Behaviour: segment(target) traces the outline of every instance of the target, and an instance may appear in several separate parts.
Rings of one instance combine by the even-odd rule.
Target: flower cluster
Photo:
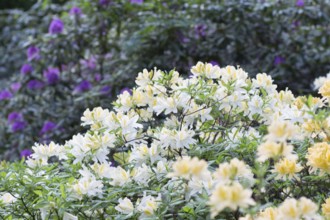
[[[277,91],[272,79],[265,73],[258,74],[252,80],[242,68],[229,66],[223,68],[209,63],[198,62],[191,70],[192,76],[186,79],[181,77],[177,71],[164,72],[155,68],[151,71],[145,70],[139,73],[136,79],[137,86],[130,92],[124,91],[114,103],[113,111],[100,107],[86,110],[81,118],[82,124],[90,129],[85,133],[75,135],[63,145],[53,144],[35,144],[32,154],[22,166],[24,171],[8,172],[14,167],[7,168],[7,181],[3,182],[4,189],[1,215],[19,216],[17,212],[13,212],[25,199],[29,199],[31,206],[25,215],[41,215],[46,212],[49,216],[62,215],[72,215],[77,217],[120,218],[159,219],[189,217],[203,219],[210,218],[235,219],[322,219],[318,205],[322,203],[323,216],[329,216],[329,201],[324,202],[324,198],[330,195],[327,181],[329,170],[329,128],[323,120],[329,121],[328,100],[324,98],[308,97],[295,97],[289,90]],[[33,194],[26,195],[18,189],[29,183]],[[15,189],[9,187],[10,181],[23,179]],[[12,199],[6,192],[18,199]]]

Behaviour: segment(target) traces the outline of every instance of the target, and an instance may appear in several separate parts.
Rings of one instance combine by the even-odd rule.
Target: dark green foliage
[[[206,62],[215,61],[221,66],[232,65],[239,65],[249,73],[254,74],[265,72],[272,75],[280,89],[288,87],[297,94],[311,93],[311,83],[315,77],[326,74],[330,69],[330,34],[329,23],[330,5],[328,1],[306,0],[303,6],[296,6],[294,1],[239,1],[183,0],[173,1],[147,0],[142,4],[133,4],[126,0],[112,0],[108,6],[99,5],[99,0],[55,1],[42,0],[36,3],[30,8],[15,1],[17,5],[26,10],[0,10],[0,52],[2,56],[0,60],[0,90],[7,88],[14,82],[20,82],[23,86],[10,101],[0,101],[1,112],[0,117],[0,151],[16,157],[13,153],[29,147],[36,141],[40,141],[39,132],[46,119],[60,124],[61,128],[47,138],[61,142],[79,131],[79,120],[84,109],[99,106],[108,107],[122,88],[131,86],[137,73],[144,68],[150,69],[156,67],[166,70],[174,68],[179,71],[187,73],[192,64],[202,61]],[[36,79],[43,80],[43,72],[49,67],[58,67],[61,72],[60,82],[37,91],[31,91],[25,87],[29,80]],[[41,49],[42,60],[31,62],[34,68],[33,73],[24,77],[19,74],[21,66],[27,62],[26,50],[31,44]],[[22,112],[28,123],[28,127],[22,132],[12,133],[7,122],[8,114],[14,111]],[[49,25],[54,17],[60,17],[64,23],[64,32],[57,35],[47,34]],[[74,94],[75,86],[83,80],[88,80],[93,88],[86,92]],[[80,18],[74,18],[67,13],[73,5],[82,8],[84,16]],[[96,68],[86,68],[81,62],[95,56]],[[113,87],[109,95],[103,96],[99,91],[105,85]],[[101,76],[101,81],[95,79],[96,75]]]

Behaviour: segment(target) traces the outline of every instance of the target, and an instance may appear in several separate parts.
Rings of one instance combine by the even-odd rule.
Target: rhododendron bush
[[[164,72],[156,69],[139,72],[132,94],[124,91],[113,104],[114,112],[100,107],[86,110],[81,118],[83,126],[89,127],[88,133],[75,135],[62,146],[52,142],[48,145],[36,143],[33,148],[34,152],[26,161],[14,163],[2,163],[0,175],[1,217],[5,219],[208,219],[330,219],[329,179],[330,167],[330,115],[328,101],[330,97],[330,88],[328,80],[319,89],[320,97],[294,97],[290,90],[278,91],[271,77],[265,73],[257,74],[255,78],[249,78],[247,73],[239,67],[228,66],[223,68],[211,64],[198,62],[191,70],[190,78],[182,78],[177,71]]]

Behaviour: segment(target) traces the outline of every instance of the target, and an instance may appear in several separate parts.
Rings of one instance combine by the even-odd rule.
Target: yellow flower
[[[286,158],[284,158],[275,164],[275,168],[276,169],[272,170],[278,174],[277,179],[282,178],[285,180],[287,179],[291,179],[294,177],[296,177],[296,173],[300,172],[302,169],[301,165],[296,163],[296,161],[294,160],[290,160]]]
[[[318,206],[312,201],[311,200],[304,197],[302,197],[298,200],[291,198],[287,199],[279,206],[278,210],[279,216],[278,214],[278,219],[292,220],[305,219],[321,219],[318,213]]]
[[[278,143],[270,141],[266,141],[265,143],[261,144],[258,148],[258,153],[257,151],[258,158],[257,160],[261,162],[263,162],[270,158],[276,159],[283,156],[284,157],[290,158],[294,159],[296,157],[292,154],[293,146],[291,145],[289,145],[285,143]]]
[[[196,65],[191,68],[191,72],[195,75],[202,75],[204,72],[205,67],[204,63],[203,63],[199,61]]]
[[[298,206],[298,202],[296,199],[290,198],[288,199],[287,199],[279,206],[278,210],[280,218],[278,219],[284,219],[291,220],[300,219],[300,214],[301,216],[300,210]]]
[[[228,208],[232,210],[235,210],[240,207],[242,208],[246,208],[250,205],[254,205],[255,203],[253,199],[251,198],[252,192],[253,191],[249,189],[245,189],[238,183],[236,182],[231,185],[228,185],[218,184],[210,197],[209,203],[211,210],[211,218],[213,218],[218,215],[218,213],[222,211],[223,209]]]
[[[214,67],[213,65],[209,63],[205,63],[205,64],[201,62],[198,62],[196,65],[191,68],[191,72],[196,76],[205,76],[210,79],[215,79],[220,77],[220,68],[217,66],[215,65]]]
[[[330,173],[330,145],[326,142],[320,142],[322,143],[317,143],[308,149],[308,152],[306,156],[308,163],[306,163],[312,167],[312,171],[316,171],[316,170],[320,169],[323,174],[325,172]]]
[[[140,90],[133,90],[133,94],[132,99],[133,103],[139,107],[144,106],[146,105],[148,101],[148,97],[145,93]]]
[[[197,157],[191,158],[186,156],[181,159],[180,159],[173,164],[173,172],[168,174],[168,177],[181,177],[187,179],[188,179],[192,176],[200,178],[207,172],[207,162],[203,160],[199,160]]]
[[[221,182],[226,182],[234,180],[240,177],[243,177],[247,179],[253,180],[253,175],[250,169],[244,162],[237,159],[237,158],[233,158],[229,163],[227,162],[220,164],[218,168],[213,175],[215,179]]]
[[[305,104],[307,100],[305,96],[300,96],[296,98],[293,104],[300,110]]]
[[[319,122],[312,119],[307,120],[309,121],[304,122],[304,124],[302,126],[304,130],[310,133],[316,132],[320,132],[321,131],[321,127],[319,123],[317,123]]]
[[[277,95],[277,97],[281,102],[290,104],[294,99],[294,96],[290,90],[284,90],[286,91],[281,90]]]
[[[273,220],[277,219],[278,213],[277,209],[270,207],[266,208],[266,209],[259,213],[258,218],[257,216],[256,220]]]
[[[301,213],[302,216],[306,218],[304,219],[313,219],[313,218],[318,211],[318,206],[311,200],[304,197],[301,197],[299,200],[299,206]]]
[[[322,212],[324,216],[325,217],[327,218],[325,219],[330,219],[330,198],[326,199],[326,200],[324,204],[322,204]]]
[[[324,97],[330,98],[330,80],[327,80],[321,87],[319,90],[319,94],[320,94]]]
[[[116,210],[122,213],[127,214],[131,214],[134,210],[134,206],[130,199],[129,200],[126,196],[123,200],[121,197],[118,201],[119,204],[115,207]]]
[[[268,128],[268,135],[266,136],[267,140],[278,141],[283,142],[288,139],[293,137],[297,132],[297,127],[291,123],[287,121],[273,121],[269,127]]]

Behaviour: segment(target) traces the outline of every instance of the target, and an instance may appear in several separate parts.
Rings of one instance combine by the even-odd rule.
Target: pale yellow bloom
[[[301,165],[296,163],[296,160],[289,160],[288,158],[284,158],[275,164],[275,169],[272,171],[278,174],[277,179],[279,179],[281,178],[285,180],[287,179],[291,179],[294,177],[296,177],[297,179],[296,173],[300,172],[302,170],[302,166]]]
[[[316,219],[314,218],[313,218],[316,214],[318,210],[318,206],[312,201],[311,200],[304,197],[303,197],[299,199],[299,206],[301,213],[301,214],[306,220],[308,216],[309,219]]]
[[[294,96],[290,90],[281,90],[277,95],[277,97],[281,102],[289,104],[294,101]]]
[[[266,136],[267,140],[278,141],[282,142],[293,137],[297,132],[298,131],[297,127],[290,122],[288,121],[273,121],[269,127],[268,128],[268,135]]]
[[[228,208],[232,210],[237,210],[237,208],[246,208],[250,205],[254,205],[255,203],[253,199],[251,198],[252,192],[253,191],[249,189],[245,189],[238,183],[236,182],[231,185],[228,185],[218,184],[210,197],[209,203],[211,211],[211,218],[213,218],[219,214],[223,209]]]
[[[126,196],[123,200],[121,197],[118,201],[120,203],[114,208],[118,211],[124,214],[129,214],[133,213],[134,209],[134,206],[130,199],[129,200]]]
[[[195,75],[198,76],[206,76],[206,77],[211,79],[215,79],[220,77],[220,68],[217,66],[215,65],[214,67],[213,65],[209,63],[205,63],[205,64],[201,62],[198,62],[196,65],[191,68],[191,72]]]
[[[296,157],[292,154],[293,148],[293,146],[286,143],[278,143],[271,141],[266,141],[266,142],[261,144],[258,148],[257,154],[258,156],[257,160],[261,162],[263,162],[270,158],[276,159],[280,157],[285,157],[294,159]]]
[[[278,213],[277,209],[272,207],[269,207],[267,208],[261,212],[259,214],[256,219],[257,220],[277,220],[278,214]]]
[[[319,95],[320,93],[323,97],[330,98],[330,80],[325,81],[324,83],[319,90]]]
[[[142,214],[139,219],[144,219],[148,217],[150,218],[150,217],[154,215],[155,211],[157,210],[159,205],[161,201],[161,197],[160,195],[157,197],[156,198],[149,195],[150,196],[146,196],[146,193],[139,204],[138,203],[137,210],[141,212]]]
[[[324,204],[322,204],[322,213],[325,218],[326,216],[326,219],[330,219],[330,198],[327,198]]]
[[[139,107],[144,106],[149,102],[149,96],[148,98],[147,94],[140,90],[133,90],[132,100],[135,105]]]
[[[320,169],[322,173],[325,172],[330,173],[330,145],[326,142],[320,142],[322,143],[317,143],[308,149],[308,153],[307,153],[306,157],[308,161],[307,165],[311,166],[312,170],[315,171],[319,169]]]
[[[313,119],[310,119],[303,123],[302,128],[306,131],[310,133],[311,133],[315,132],[313,133],[321,132],[321,126],[319,122]]]
[[[248,166],[242,161],[241,161],[236,158],[233,158],[229,163],[227,162],[220,164],[218,168],[214,173],[213,175],[216,180],[222,182],[226,182],[235,180],[238,178],[242,177],[248,179],[253,180],[253,176],[252,172]]]
[[[296,199],[290,198],[288,199],[287,199],[279,206],[278,210],[280,218],[278,219],[295,220],[299,220],[301,215],[300,210],[298,206],[298,202]]]
[[[318,206],[313,202],[311,200],[304,197],[302,197],[298,200],[291,198],[287,199],[279,206],[278,211],[278,219],[292,220],[309,219],[320,219],[320,217],[318,213]]]
[[[168,177],[181,177],[187,179],[188,179],[193,176],[202,178],[203,175],[206,174],[207,170],[207,165],[206,161],[202,160],[200,160],[196,157],[192,158],[185,156],[184,157],[176,161],[173,165],[173,172],[168,174]]]

